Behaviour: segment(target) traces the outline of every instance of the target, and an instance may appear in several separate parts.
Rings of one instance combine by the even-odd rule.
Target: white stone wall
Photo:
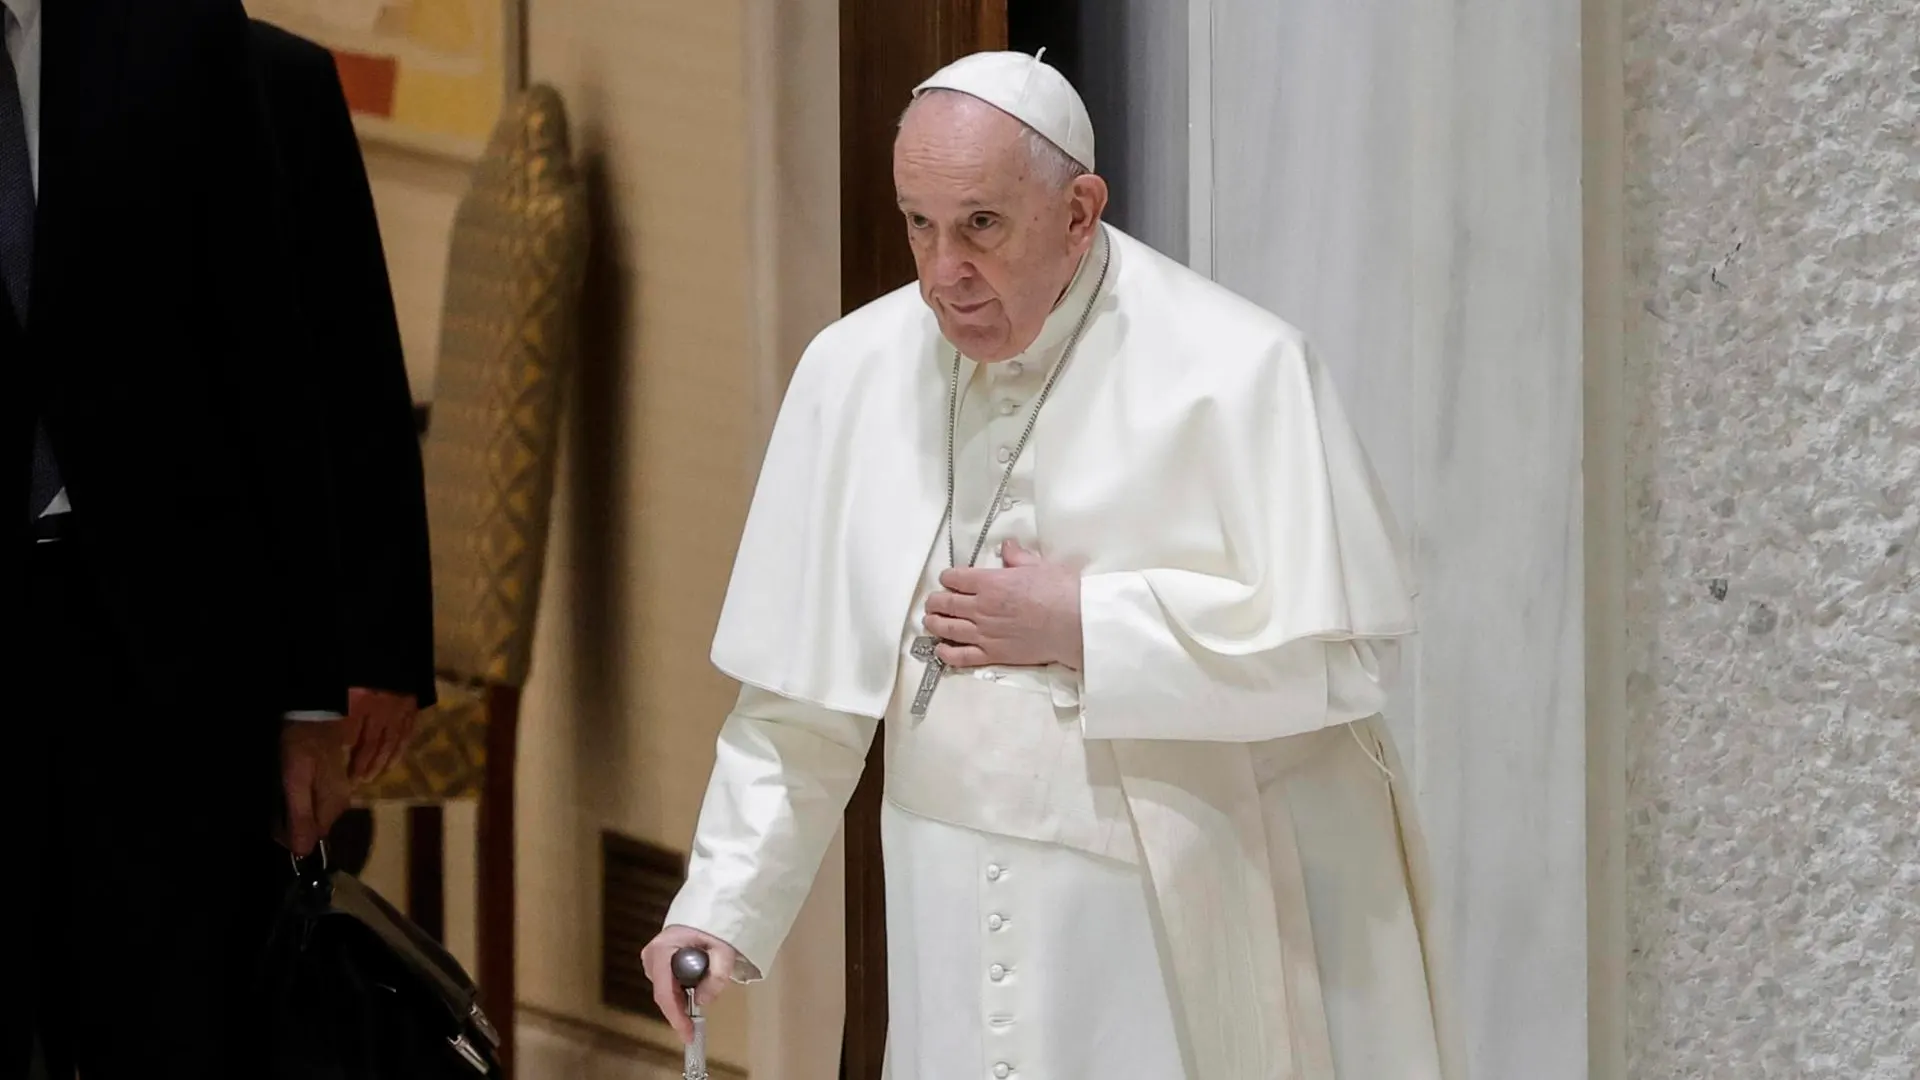
[[[1756,1078],[1909,1080],[1920,1073],[1920,667],[1916,545],[1920,524],[1920,31],[1912,0],[1626,0],[1627,515],[1628,557],[1628,1052],[1633,1080]]]

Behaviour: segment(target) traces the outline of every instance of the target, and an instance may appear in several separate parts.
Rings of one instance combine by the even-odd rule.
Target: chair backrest
[[[429,430],[423,447],[432,555],[436,665],[445,676],[465,682],[519,686],[526,677],[542,580],[557,451],[561,387],[575,359],[588,235],[584,192],[572,162],[564,106],[553,88],[537,84],[508,103],[458,208],[451,242]]]

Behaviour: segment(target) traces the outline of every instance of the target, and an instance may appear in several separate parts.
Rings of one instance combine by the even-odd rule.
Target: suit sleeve
[[[866,754],[877,729],[877,721],[799,703],[747,686],[721,729],[716,759],[695,834],[686,883],[670,908],[666,924],[689,926],[727,942],[739,953],[747,968],[735,977],[748,982],[765,974],[798,915],[865,766]]]
[[[1088,576],[1082,583],[1083,670],[1078,694],[1084,737],[1102,739],[1178,739],[1202,741],[1254,742],[1302,734],[1375,715],[1385,705],[1387,683],[1397,657],[1397,641],[1391,638],[1298,639],[1270,648],[1235,655],[1211,650],[1182,634],[1165,614],[1152,588],[1139,573],[1120,572]]]
[[[198,0],[182,14],[194,19],[192,51],[181,57],[199,91],[203,161],[201,197],[207,200],[207,237],[221,317],[207,320],[208,352],[229,396],[266,404],[235,416],[236,436],[255,453],[258,467],[236,472],[233,496],[257,506],[269,579],[260,583],[271,613],[258,631],[274,640],[278,661],[266,676],[269,690],[285,714],[344,713],[346,694],[337,593],[339,579],[334,489],[322,439],[314,359],[295,298],[282,206],[285,193],[259,80],[249,58],[247,19],[237,0]]]
[[[431,578],[422,464],[402,346],[372,192],[345,97],[329,55],[315,47],[278,79],[269,80],[270,101],[283,154],[299,171],[290,188],[297,200],[289,219],[301,258],[301,293],[312,331],[317,369],[326,393],[325,443],[337,481],[346,672],[349,685],[413,694],[423,707],[434,701]]]

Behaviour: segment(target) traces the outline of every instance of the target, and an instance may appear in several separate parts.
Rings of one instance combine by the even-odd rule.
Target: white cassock
[[[946,675],[921,719],[908,711],[923,669],[910,647],[949,553],[943,528],[947,410],[953,350],[912,286],[885,297],[821,332],[798,367],[770,445],[714,646],[714,661],[744,687],[723,729],[685,885],[667,918],[730,942],[755,976],[771,964],[830,844],[880,718],[887,722],[884,836],[889,952],[889,1070],[892,1080],[1178,1080],[1463,1080],[1445,1017],[1418,841],[1379,712],[1396,639],[1413,629],[1398,542],[1377,486],[1323,371],[1289,325],[1109,227],[1028,352],[1001,365],[960,364],[954,539],[964,564],[1009,459],[1016,465],[980,562],[990,566],[1003,539],[1081,568],[1085,670],[995,668]],[[1091,298],[1093,314],[1022,455],[1012,455],[1041,388]]]

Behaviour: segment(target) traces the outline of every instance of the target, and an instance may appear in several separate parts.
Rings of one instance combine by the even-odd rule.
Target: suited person
[[[87,1078],[247,1076],[247,974],[267,916],[276,826],[295,849],[308,849],[345,804],[344,709],[334,504],[311,356],[279,233],[281,188],[239,0],[1,0],[6,34],[0,85],[0,362],[0,431],[8,461],[0,513],[0,615],[16,625],[7,714],[9,775],[0,800],[12,837],[1,856],[11,917],[0,921],[0,975],[11,1006],[0,1013],[0,1077],[20,1076],[37,1029],[60,1076],[74,1063]]]
[[[287,188],[284,206],[299,299],[307,315],[324,398],[326,435],[339,507],[345,661],[353,736],[352,772],[356,780],[372,779],[392,761],[410,736],[416,711],[434,703],[431,583],[421,457],[401,343],[372,194],[346,100],[332,56],[325,48],[278,27],[254,20],[250,39]]]

